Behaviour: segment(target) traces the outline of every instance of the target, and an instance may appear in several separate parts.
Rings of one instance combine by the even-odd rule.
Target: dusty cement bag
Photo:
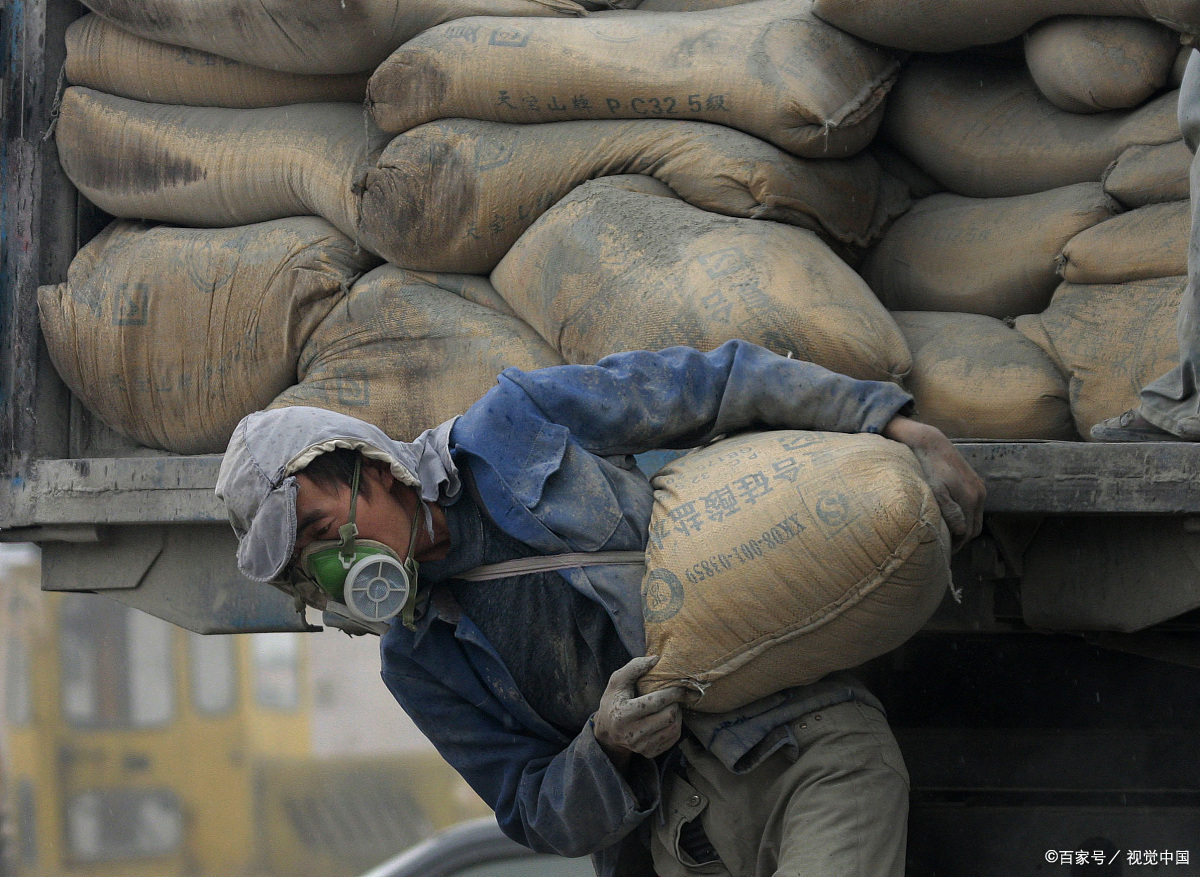
[[[910,197],[914,200],[921,199],[937,193],[945,191],[944,187],[912,162],[878,138],[868,150],[886,174],[898,179],[907,187]]]
[[[1069,379],[1071,408],[1079,433],[1086,438],[1093,424],[1137,406],[1139,389],[1171,370],[1178,362],[1176,316],[1187,278],[1183,276],[1110,285],[1104,284],[1080,285],[1063,283],[1044,314],[1021,316],[1015,322],[1015,328],[1047,352]]]
[[[432,272],[408,271],[409,276],[451,292],[469,301],[505,315],[520,318],[495,288],[487,277],[474,275],[450,274]]]
[[[914,61],[904,70],[890,96],[882,132],[891,144],[951,191],[972,197],[1001,197],[1039,192],[1081,182],[1097,182],[1109,165],[1130,145],[1165,143],[1180,138],[1176,112],[1178,92],[1167,93],[1134,110],[1085,115],[1060,111],[1042,96],[1026,70],[1001,65],[950,58],[931,58]]]
[[[709,123],[661,120],[563,122],[541,125],[515,125],[469,120],[447,120],[423,125],[393,139],[365,178],[361,200],[360,241],[393,263],[414,269],[484,274],[491,271],[528,225],[577,185],[594,177],[634,173],[652,175],[694,206],[725,215],[774,220],[814,230],[833,246],[864,247],[874,240],[882,226],[909,206],[902,183],[883,174],[876,160],[865,154],[842,160],[808,160],[795,157],[742,132]]]
[[[480,18],[447,24],[422,33],[391,55],[371,78],[367,101],[376,122],[385,131],[399,132],[439,118],[466,118],[518,123],[658,117],[713,122],[743,130],[796,155],[814,158],[840,157],[857,153],[871,141],[881,121],[884,100],[900,66],[895,54],[861,42],[813,17],[810,0],[761,0],[731,8],[708,11],[650,14],[632,10],[598,14],[582,19],[512,19]]]
[[[1189,198],[1189,174],[1193,157],[1184,140],[1178,139],[1168,143],[1150,146],[1138,145],[1128,147],[1106,171],[1102,179],[1106,192],[1130,209],[1148,204],[1182,200]]]
[[[65,283],[39,289],[42,332],[59,374],[81,402],[115,430],[145,445],[185,454],[222,452],[240,418],[270,403],[276,394],[295,382],[297,358],[306,339],[361,273],[379,263],[326,222],[316,217],[299,217],[236,228],[188,229],[117,220],[75,255]]]
[[[1067,379],[1042,349],[1000,320],[972,313],[896,312],[892,314],[912,350],[913,366],[904,386],[914,396],[918,419],[937,427],[952,438],[1004,439],[1009,440],[1042,439],[1078,440],[1069,404]]]
[[[815,11],[824,20],[858,37],[881,45],[924,52],[945,52],[985,44],[998,43],[1020,36],[1038,22],[1052,16],[1075,15],[1130,17],[1154,20],[1173,30],[1200,35],[1200,6],[1193,0],[1003,0],[956,0],[952,3],[927,0],[816,0]]]
[[[70,84],[84,86],[111,94],[153,103],[248,108],[326,101],[362,102],[368,77],[364,74],[317,76],[276,72],[194,49],[160,43],[133,35],[91,13],[73,22],[66,30],[66,79]]]
[[[286,0],[87,0],[87,5],[98,14],[126,30],[154,41],[194,48],[269,69],[308,74],[333,74],[371,71],[397,47],[423,31],[443,22],[474,15],[536,16],[585,14],[583,8],[570,0],[343,0],[339,2],[299,3]]]
[[[1181,275],[1187,273],[1191,222],[1190,204],[1187,200],[1145,206],[1105,221],[1077,235],[1066,244],[1061,255],[1061,275],[1067,282],[1085,284],[1108,284]]]
[[[1136,107],[1154,95],[1168,80],[1178,53],[1179,39],[1177,32],[1149,20],[1084,16],[1064,16],[1041,22],[1025,35],[1026,60],[1029,70],[1041,93],[1058,108],[1071,112],[1088,113]]]
[[[516,319],[470,302],[440,285],[442,278],[417,275],[386,264],[362,277],[317,328],[303,348],[298,365],[299,383],[276,396],[270,408],[303,405],[337,411],[375,424],[396,439],[407,440],[463,411],[492,387],[499,372],[512,365],[527,371],[564,362],[531,328]],[[447,286],[459,286],[458,278],[447,278]]]
[[[607,354],[630,349],[660,349],[681,344],[708,351],[739,337],[861,379],[900,380],[910,367],[908,351],[892,319],[860,277],[810,231],[773,222],[732,218],[706,212],[677,199],[668,187],[646,176],[604,178],[583,184],[538,219],[492,272],[492,283],[517,314],[572,362],[592,364]]]
[[[73,86],[64,93],[56,134],[59,159],[69,178],[90,201],[114,216],[157,220],[192,226],[229,226],[299,215],[320,215],[353,238],[359,213],[354,184],[382,145],[383,134],[366,132],[361,108],[352,104],[328,103],[245,110],[148,104]]]
[[[983,199],[940,193],[918,202],[892,225],[861,265],[862,276],[889,309],[964,312],[1002,318],[1042,311],[1059,283],[1057,259],[1065,244],[1080,232],[1111,217],[1118,207],[1097,182],[1079,184],[1030,195]]]
[[[876,435],[780,431],[734,436],[669,463],[653,480],[655,492],[643,592],[647,652],[661,658],[639,683],[642,693],[681,684],[703,694],[691,708],[706,712],[728,711],[787,687],[812,682],[830,672],[852,667],[901,645],[929,619],[949,587],[950,539],[935,500],[908,448]]]
[[[739,5],[754,0],[644,0],[635,7],[638,11],[665,12],[682,12],[707,10]]]

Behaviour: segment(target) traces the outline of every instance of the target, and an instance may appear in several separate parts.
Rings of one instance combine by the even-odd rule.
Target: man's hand
[[[636,695],[636,682],[658,662],[658,656],[647,656],[634,659],[612,674],[594,718],[595,737],[618,770],[624,770],[633,752],[652,759],[668,750],[679,738],[682,732],[681,701],[688,695],[687,690],[681,687],[666,688],[641,696]]]
[[[936,498],[953,540],[955,550],[980,533],[982,528],[983,506],[986,490],[982,481],[945,435],[938,429],[903,416],[895,416],[884,429],[883,435],[906,445],[913,451]]]

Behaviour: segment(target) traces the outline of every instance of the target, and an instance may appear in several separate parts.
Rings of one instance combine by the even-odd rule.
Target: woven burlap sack
[[[38,298],[43,332],[50,355],[65,383],[85,406],[116,431],[144,445],[186,454],[222,452],[240,418],[264,406],[296,380],[296,363],[307,337],[336,304],[359,274],[379,263],[325,221],[316,217],[301,217],[227,229],[188,229],[117,220],[89,243],[72,260],[66,283],[40,288]]]
[[[865,154],[842,160],[808,160],[795,157],[742,132],[710,123],[660,120],[558,122],[544,125],[516,125],[470,120],[446,120],[423,125],[393,139],[366,175],[361,198],[360,241],[391,262],[413,269],[483,274],[491,271],[527,227],[578,184],[596,177],[635,173],[654,176],[694,206],[726,215],[779,221],[813,230],[834,246],[867,246],[890,219],[909,206],[904,184],[884,174],[875,159]]]
[[[663,12],[679,12],[709,10],[739,5],[754,0],[644,0],[635,7],[640,11]]]
[[[153,103],[240,108],[250,108],[314,102],[362,102],[368,77],[363,73],[322,76],[285,73],[266,69],[194,49],[160,43],[130,33],[91,13],[73,22],[66,30],[66,82],[111,94]]]
[[[502,370],[512,365],[526,371],[564,362],[535,332],[515,318],[480,306],[439,285],[459,286],[458,279],[416,275],[386,264],[360,279],[314,331],[302,350],[298,366],[299,382],[276,396],[270,408],[304,405],[336,411],[370,422],[394,438],[411,441],[424,430],[462,412],[491,388]]]
[[[1107,167],[1131,145],[1166,143],[1180,137],[1176,113],[1179,92],[1165,93],[1137,109],[1085,115],[1061,111],[1044,98],[1025,69],[982,61],[935,57],[917,60],[905,68],[891,94],[882,131],[889,142],[952,192],[973,197],[1001,197],[1039,192],[1076,183],[1098,181]]]
[[[268,69],[307,74],[335,74],[371,71],[403,42],[440,23],[472,15],[535,16],[584,14],[584,8],[570,0],[345,0],[303,4],[286,0],[90,0],[86,4],[96,13],[124,29],[150,40],[198,49]]]
[[[434,272],[408,271],[409,275],[448,291],[452,292],[469,301],[511,317],[517,317],[516,313],[495,288],[487,277],[472,275],[438,273]]]
[[[354,104],[324,103],[247,110],[149,104],[74,86],[64,93],[56,133],[59,159],[69,178],[88,199],[113,216],[156,220],[191,226],[230,226],[300,215],[319,215],[353,238],[359,212],[354,184],[382,145],[382,134],[365,131],[362,109]]]
[[[1078,285],[1065,283],[1056,292],[1050,306],[1042,314],[1022,316],[1015,321],[1015,329],[1043,348],[1068,376],[1072,412],[1079,433],[1087,438],[1092,425],[1137,406],[1139,389],[1176,367],[1179,355],[1176,337],[1176,316],[1187,278],[1176,277],[1117,284]]]
[[[869,149],[870,154],[877,160],[884,173],[898,179],[907,187],[910,197],[914,200],[922,199],[934,194],[945,191],[944,187],[912,162],[880,139],[876,139]]]
[[[567,120],[635,119],[653,117],[714,122],[745,131],[795,154],[816,159],[856,154],[871,141],[881,121],[884,100],[900,66],[895,53],[868,45],[813,17],[810,0],[759,0],[736,7],[706,11],[651,14],[635,10],[592,15],[584,19],[524,19],[477,18],[433,28],[408,42],[385,61],[370,79],[367,102],[377,123],[384,131],[399,132],[439,118],[466,118],[525,124]]]
[[[1127,148],[1106,171],[1102,179],[1105,191],[1129,209],[1149,204],[1185,200],[1189,197],[1189,175],[1193,155],[1182,138],[1167,143],[1151,146],[1137,145]]]
[[[1028,69],[1042,94],[1057,107],[1069,112],[1091,113],[1136,107],[1154,95],[1168,81],[1178,53],[1179,38],[1176,32],[1152,21],[1143,19],[1084,16],[1063,16],[1042,22],[1025,34],[1025,52]]]
[[[1042,349],[999,319],[975,314],[924,312],[894,312],[894,316],[912,352],[913,366],[904,385],[914,397],[918,419],[940,429],[951,438],[1020,440],[1035,439],[1078,440],[1069,404],[1067,379]]]
[[[895,323],[860,277],[811,232],[778,223],[721,216],[698,209],[676,198],[667,186],[647,177],[611,177],[583,184],[546,213],[526,231],[492,273],[492,283],[517,314],[558,349],[568,362],[593,363],[608,354],[629,349],[660,349],[681,344],[708,351],[739,337],[861,379],[898,380],[909,370],[909,354]],[[639,190],[623,187],[626,180]]]
[[[1192,0],[1003,0],[957,0],[950,2],[935,0],[816,0],[816,13],[826,21],[860,38],[886,46],[925,52],[945,52],[1017,38],[1040,21],[1055,16],[1078,15],[1128,17],[1157,21],[1170,29],[1200,35],[1200,7]]]
[[[731,710],[782,689],[814,681],[830,672],[852,667],[901,645],[927,621],[948,591],[950,541],[937,504],[910,450],[881,436],[781,431],[736,436],[678,459],[657,474],[642,599],[648,653],[661,658],[639,683],[642,693],[680,684],[702,695],[691,707],[708,713]]]
[[[964,312],[1002,318],[1042,311],[1059,283],[1058,258],[1065,244],[1082,231],[1113,216],[1118,207],[1098,183],[1084,183],[1032,195],[984,199],[941,193],[919,201],[892,225],[861,265],[862,276],[889,309]]]
[[[1089,229],[1072,238],[1064,247],[1061,258],[1061,275],[1067,282],[1082,284],[1111,284],[1137,280],[1177,276],[1187,273],[1189,240],[1191,233],[1191,208],[1187,200],[1145,206],[1112,218]]]

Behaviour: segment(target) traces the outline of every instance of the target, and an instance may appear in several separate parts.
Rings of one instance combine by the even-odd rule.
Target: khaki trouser
[[[799,746],[798,758],[780,750],[747,774],[733,774],[698,745],[686,740],[682,744],[688,760],[686,780],[672,774],[665,780],[661,818],[654,817],[652,844],[656,873],[662,877],[876,877],[903,877],[906,846],[909,780],[902,756],[883,714],[870,706],[848,701],[808,715],[790,724]],[[721,861],[699,865],[680,849],[678,839],[682,826],[698,817]]]

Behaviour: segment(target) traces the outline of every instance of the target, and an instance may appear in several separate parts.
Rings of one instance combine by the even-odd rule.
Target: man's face
[[[400,493],[415,500],[415,494],[407,490],[399,491],[393,490],[397,483],[390,472],[373,466],[363,466],[362,473],[363,483],[371,485],[366,493],[360,488],[356,511],[358,538],[380,542],[393,550],[402,561],[406,558],[411,532],[412,512],[396,494]],[[304,548],[315,541],[339,539],[338,529],[350,520],[351,488],[342,483],[331,489],[319,485],[301,471],[296,476],[298,486],[296,503],[298,530],[293,559],[297,559]]]

